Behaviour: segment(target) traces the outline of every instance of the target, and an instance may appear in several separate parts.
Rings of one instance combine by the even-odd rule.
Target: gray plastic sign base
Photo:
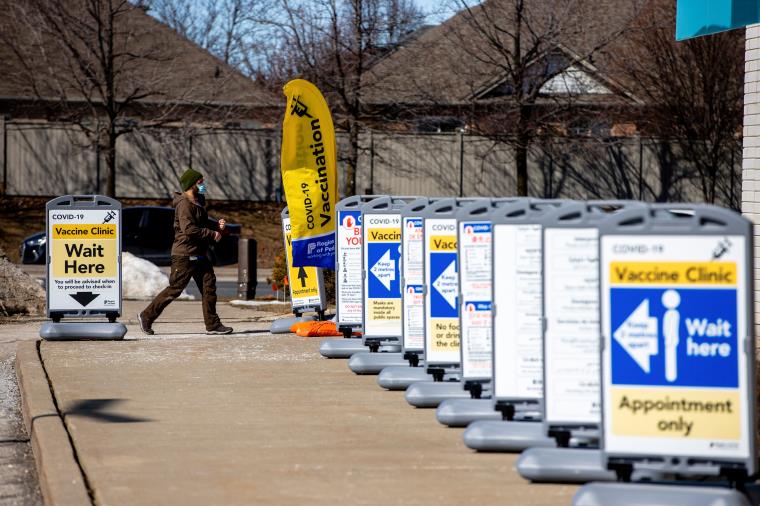
[[[290,333],[290,328],[293,324],[310,321],[315,321],[318,317],[315,315],[307,315],[309,316],[294,317],[287,317],[278,319],[273,322],[270,329],[270,333],[277,334]]]
[[[464,390],[463,385],[460,381],[444,381],[440,382],[430,381],[424,381],[415,383],[408,387],[405,393],[405,398],[410,405],[420,408],[436,408],[441,403],[446,400],[453,399],[465,399],[470,398],[470,393]]]
[[[668,485],[663,484],[609,483],[591,483],[580,488],[576,493],[573,499],[573,506],[712,506],[750,506],[750,502],[745,496],[733,489],[709,487]]]
[[[320,347],[320,354],[327,358],[350,358],[353,354],[361,352],[368,351],[368,349],[362,342],[362,338],[341,338],[339,339],[326,339],[321,342]]]
[[[400,342],[396,341],[386,341],[381,344],[378,351],[383,352],[399,353],[402,352],[402,348]]]
[[[463,435],[463,441],[468,448],[482,452],[520,452],[533,447],[556,447],[555,439],[547,437],[544,432],[542,423],[530,422],[498,421],[476,421],[468,426]]]
[[[583,429],[577,429],[571,430],[571,441],[574,442],[573,447],[586,449],[590,448],[594,449],[599,448],[601,435],[599,428],[587,428]]]
[[[433,377],[426,372],[427,367],[412,367],[408,365],[404,366],[393,366],[384,368],[380,373],[377,381],[380,387],[389,390],[398,391],[405,390],[412,384],[422,381],[433,381]]]
[[[366,351],[353,354],[348,361],[348,366],[352,372],[361,375],[374,375],[378,374],[387,367],[394,366],[408,366],[408,362],[403,357],[403,353],[397,352],[383,352],[385,351],[373,352]]]
[[[451,427],[465,427],[474,422],[479,420],[502,421],[502,414],[494,410],[493,401],[490,399],[469,399],[449,399],[442,402],[438,407],[436,413],[437,420],[442,424]]]
[[[603,462],[603,455],[600,449],[550,448],[533,447],[523,451],[517,461],[516,466],[518,473],[524,478],[533,482],[562,483],[586,483],[594,481],[615,482],[617,477],[614,471],[607,470]],[[661,480],[665,476],[661,473],[642,471],[635,471],[632,476],[633,481],[651,480]]]
[[[41,338],[49,341],[60,340],[122,340],[127,332],[127,327],[121,323],[95,322],[85,322],[63,323],[46,322],[41,326],[39,334]]]
[[[524,451],[518,459],[516,465],[518,473],[525,479],[535,482],[584,483],[592,481],[616,481],[616,474],[612,471],[607,470],[603,463],[603,458],[600,450],[586,449],[552,448],[533,447]]]
[[[540,422],[542,418],[542,412],[533,408],[528,409],[524,409],[516,411],[513,419],[514,421],[533,422]],[[571,437],[571,441],[573,440]]]

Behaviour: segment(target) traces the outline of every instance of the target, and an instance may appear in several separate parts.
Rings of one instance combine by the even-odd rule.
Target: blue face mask
[[[205,194],[207,190],[205,184],[200,184],[196,186],[198,187],[198,193],[203,195],[204,194]]]

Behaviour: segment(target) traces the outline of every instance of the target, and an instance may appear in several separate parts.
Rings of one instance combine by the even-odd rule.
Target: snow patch
[[[240,307],[250,307],[267,306],[280,305],[285,307],[291,306],[289,302],[276,301],[268,300],[237,300],[237,299],[229,302],[230,305]]]
[[[123,299],[132,300],[152,300],[158,293],[169,285],[169,277],[160,270],[160,268],[151,262],[140,258],[128,252],[122,252],[122,295]],[[183,291],[179,298],[181,300],[194,300],[194,297]]]
[[[20,437],[25,437],[25,430],[22,423],[21,406],[21,401],[14,368],[14,357],[12,356],[0,361],[0,415],[0,430],[5,437],[10,437],[9,430],[11,434],[16,434]]]

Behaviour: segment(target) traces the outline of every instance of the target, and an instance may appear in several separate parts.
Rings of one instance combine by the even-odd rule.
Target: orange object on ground
[[[296,335],[304,337],[320,337],[341,336],[343,335],[337,328],[335,323],[330,321],[315,321],[313,322],[306,322],[310,325],[299,325],[296,331]]]
[[[297,333],[300,328],[306,326],[310,326],[314,323],[316,322],[312,321],[304,321],[302,322],[298,322],[293,324],[290,328],[290,332],[295,333]]]
[[[303,337],[322,337],[343,336],[342,332],[339,332],[334,322],[328,321],[307,321],[293,324],[290,328],[291,332]],[[361,332],[355,332],[351,332],[353,336],[362,336]]]

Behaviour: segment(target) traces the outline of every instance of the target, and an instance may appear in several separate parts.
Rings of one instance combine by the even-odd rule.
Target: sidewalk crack
[[[42,341],[37,341],[36,345],[38,357],[47,381],[52,400],[56,411],[61,421],[68,438],[71,449],[76,463],[79,468],[91,505],[96,505],[94,491],[91,485],[88,477],[82,464],[75,444],[66,422],[66,418],[62,413],[49,375],[41,351],[41,345]]]

